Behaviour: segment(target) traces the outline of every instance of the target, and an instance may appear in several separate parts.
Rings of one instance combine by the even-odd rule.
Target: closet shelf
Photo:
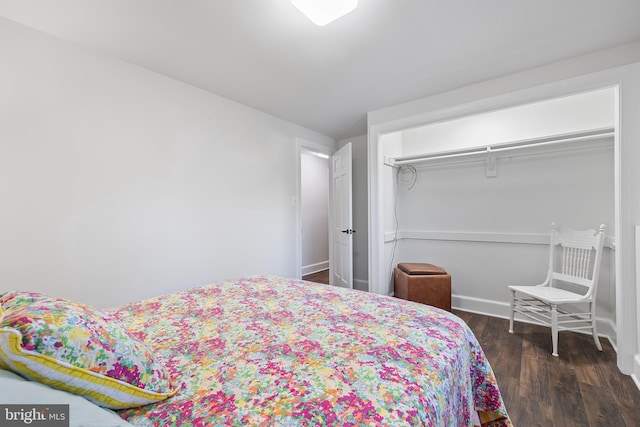
[[[471,161],[476,161],[482,159],[494,159],[498,157],[502,157],[531,154],[532,149],[539,153],[541,148],[545,149],[550,146],[564,148],[570,144],[574,143],[613,137],[615,130],[612,126],[605,128],[595,129],[523,140],[495,144],[473,148],[444,151],[406,156],[401,156],[385,159],[385,164],[392,166],[397,166],[442,160],[457,159]],[[577,146],[574,148],[583,148]]]

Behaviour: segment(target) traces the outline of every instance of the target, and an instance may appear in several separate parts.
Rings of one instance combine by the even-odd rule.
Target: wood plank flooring
[[[302,277],[303,280],[305,280],[317,283],[329,284],[329,271],[328,269],[319,272],[307,275]]]
[[[509,414],[515,427],[542,426],[635,426],[640,426],[640,392],[631,378],[620,373],[616,365],[616,354],[608,340],[601,340],[603,352],[598,351],[591,336],[562,331],[559,336],[559,358],[551,356],[551,337],[549,328],[516,322],[513,335],[508,333],[508,320],[458,311],[453,311],[469,325],[478,339],[493,368]]]

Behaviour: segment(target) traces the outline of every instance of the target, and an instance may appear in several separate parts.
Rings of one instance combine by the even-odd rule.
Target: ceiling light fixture
[[[358,0],[291,0],[291,3],[305,15],[315,24],[319,26],[323,26],[354,10],[358,4]]]

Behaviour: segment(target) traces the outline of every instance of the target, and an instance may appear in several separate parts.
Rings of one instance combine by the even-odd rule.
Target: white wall
[[[339,141],[337,142],[340,149],[349,142],[352,142],[352,157],[353,161],[352,168],[353,228],[356,232],[353,236],[353,246],[354,250],[353,257],[354,288],[368,292],[368,200],[367,177],[367,137],[364,135]]]
[[[332,139],[220,97],[104,55],[96,54],[0,17],[0,236],[0,289],[36,290],[105,307],[191,286],[248,274],[296,275],[296,210],[290,200],[296,191],[296,137],[334,147]]]
[[[302,240],[302,274],[308,274],[324,270],[329,268],[329,211],[328,207],[329,197],[329,164],[328,159],[319,157],[311,154],[301,153],[301,218]]]
[[[399,190],[398,213],[400,236],[396,260],[404,262],[429,262],[444,267],[452,276],[453,305],[458,308],[480,311],[507,317],[510,297],[506,284],[538,284],[544,280],[548,261],[548,241],[542,238],[549,234],[551,222],[577,229],[597,229],[602,222],[608,227],[607,236],[614,236],[614,173],[613,140],[603,147],[577,151],[516,157],[498,164],[497,177],[486,178],[484,163],[475,163],[418,168],[418,181],[412,190]],[[615,283],[609,273],[614,269],[607,249],[604,257],[598,292],[597,314],[601,322],[600,332],[610,335],[615,343]]]

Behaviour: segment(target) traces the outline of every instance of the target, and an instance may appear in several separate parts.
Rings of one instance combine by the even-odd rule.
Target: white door
[[[332,247],[330,262],[330,284],[353,289],[353,238],[352,209],[352,148],[351,143],[347,143],[344,147],[337,151],[331,158],[330,176],[331,206],[330,212],[331,218],[331,243]]]

